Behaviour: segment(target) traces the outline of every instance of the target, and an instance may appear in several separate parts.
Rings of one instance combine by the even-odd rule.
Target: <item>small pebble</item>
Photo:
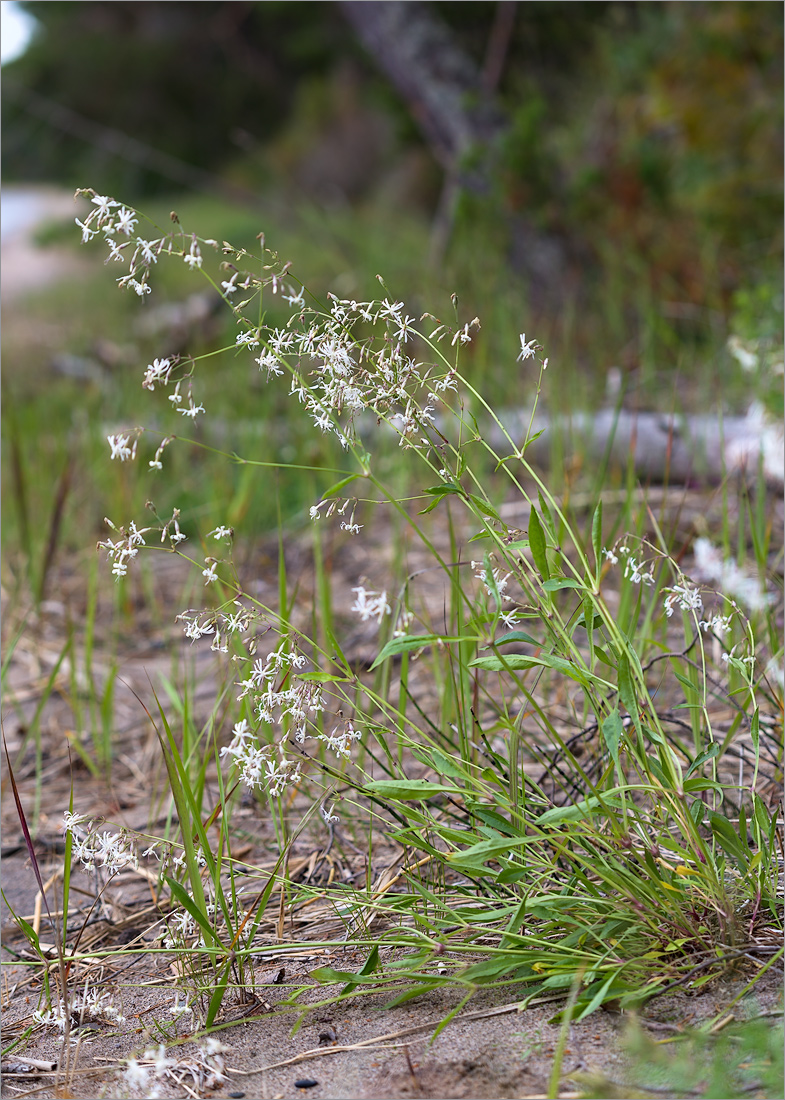
[[[304,1079],[299,1079],[294,1082],[294,1087],[301,1089],[309,1089],[317,1086],[319,1082],[310,1078],[302,1078]]]

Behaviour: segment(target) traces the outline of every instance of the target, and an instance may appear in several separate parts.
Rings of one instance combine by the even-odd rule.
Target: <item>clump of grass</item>
[[[478,338],[479,319],[412,317],[382,284],[381,298],[316,300],[262,239],[258,252],[201,239],[178,224],[138,237],[139,213],[89,190],[93,211],[81,226],[85,240],[101,234],[121,267],[120,285],[144,297],[165,257],[202,275],[231,311],[238,331],[229,352],[252,358],[271,388],[280,377],[321,436],[323,461],[272,462],[225,451],[223,457],[259,472],[297,471],[325,487],[309,508],[317,537],[315,605],[307,615],[289,582],[282,537],[277,602],[263,603],[247,590],[233,555],[235,527],[220,516],[198,553],[186,553],[178,509],[143,526],[124,516],[102,543],[120,585],[142,549],[182,555],[199,570],[211,603],[179,612],[187,637],[227,656],[239,688],[234,713],[195,734],[180,699],[184,736],[176,737],[162,705],[154,717],[180,831],[163,852],[159,882],[172,901],[163,948],[177,953],[189,1007],[208,1028],[219,1019],[228,992],[254,986],[252,958],[263,919],[284,939],[287,910],[326,897],[346,939],[369,952],[360,970],[323,966],[311,976],[346,997],[388,990],[392,1006],[446,985],[460,990],[461,1006],[481,987],[510,987],[517,1000],[569,994],[565,1028],[610,1002],[634,1010],[673,989],[695,988],[750,958],[769,962],[780,950],[768,933],[782,924],[775,812],[757,789],[762,762],[782,757],[770,719],[782,705],[782,684],[762,636],[777,639],[772,594],[763,576],[746,586],[747,610],[727,592],[697,585],[682,571],[651,514],[646,528],[610,539],[600,500],[585,530],[526,458],[533,427],[516,439],[461,369],[461,351]],[[396,587],[372,588],[358,576],[351,610],[378,638],[370,668],[359,668],[347,644],[318,537],[325,530],[359,539],[388,515],[418,546],[430,565],[408,573],[402,553]],[[177,413],[178,426],[155,432],[131,426],[108,436],[112,458],[162,471],[186,424],[192,446],[222,456],[197,437],[208,354],[153,359],[142,385]],[[297,791],[309,795],[312,807],[298,827],[320,819],[329,837],[368,822],[367,882],[331,892],[291,882],[285,862],[294,838],[286,810]],[[279,839],[279,857],[250,904],[241,898],[230,843],[232,810],[243,786],[267,802]],[[515,369],[536,371],[538,395],[549,363],[537,341],[521,333]],[[404,852],[395,873],[372,880],[374,832]],[[207,769],[218,781],[219,800],[208,812],[203,803]],[[72,815],[76,851],[93,851]],[[487,442],[490,425],[505,442],[500,451]],[[283,1004],[301,1012],[301,987]]]

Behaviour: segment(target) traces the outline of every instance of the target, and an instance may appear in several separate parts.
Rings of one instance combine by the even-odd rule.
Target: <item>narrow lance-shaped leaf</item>
[[[600,499],[595,510],[592,521],[592,543],[595,559],[597,577],[599,581],[602,562],[602,502]]]
[[[532,507],[529,520],[528,534],[530,547],[535,564],[544,581],[550,580],[550,573],[547,559],[545,534],[536,510]]]

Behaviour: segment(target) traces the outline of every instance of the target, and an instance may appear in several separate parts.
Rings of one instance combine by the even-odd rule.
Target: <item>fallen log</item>
[[[522,446],[528,433],[530,437],[543,432],[526,447],[526,459],[547,466],[551,459],[553,435],[558,435],[565,461],[575,454],[585,464],[625,468],[629,460],[633,462],[636,476],[642,480],[683,484],[720,482],[725,475],[737,473],[750,480],[756,479],[760,460],[767,483],[774,488],[782,486],[785,479],[785,450],[782,425],[770,420],[759,405],[753,404],[745,416],[719,416],[704,414],[674,414],[606,409],[593,413],[579,413],[568,416],[536,415],[529,429],[530,413],[517,409],[503,410],[498,417],[517,447]],[[510,446],[498,425],[492,424],[487,429],[487,440],[501,453]]]

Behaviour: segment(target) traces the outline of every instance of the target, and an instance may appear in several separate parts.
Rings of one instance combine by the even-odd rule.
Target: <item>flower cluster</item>
[[[221,749],[221,757],[229,756],[239,769],[242,780],[251,789],[266,788],[271,797],[278,797],[287,785],[293,785],[300,781],[300,761],[295,762],[286,757],[283,744],[279,743],[279,758],[275,760],[271,746],[260,745],[255,733],[248,724],[244,718],[233,729],[233,738],[231,744]]]
[[[125,832],[116,833],[98,832],[96,824],[84,817],[65,810],[64,817],[64,832],[69,833],[72,839],[72,856],[81,862],[87,872],[93,872],[99,866],[107,870],[112,876],[128,866],[138,870],[138,856],[131,840]]]
[[[120,536],[115,542],[110,538],[98,542],[97,548],[106,550],[109,558],[113,563],[112,574],[118,579],[127,574],[129,562],[137,556],[140,548],[146,546],[145,536],[151,531],[161,531],[161,544],[168,539],[172,548],[176,548],[179,543],[186,539],[179,526],[179,510],[175,509],[170,520],[161,528],[150,527],[139,529],[133,520],[126,528],[116,526],[109,518],[105,517],[105,523]]]
[[[704,607],[699,589],[686,584],[664,589],[667,594],[664,601],[665,612],[667,617],[671,617],[674,612],[674,606],[686,611],[700,611]]]
[[[151,1081],[164,1082],[168,1081],[180,1090],[184,1089],[190,1095],[204,1095],[205,1090],[216,1090],[227,1078],[224,1054],[229,1049],[214,1037],[209,1037],[193,1056],[179,1058],[167,1056],[165,1044],[160,1044],[157,1049],[146,1050],[141,1057],[128,1059],[123,1075],[126,1086],[153,1100],[161,1095],[155,1085],[151,1090]],[[189,1077],[194,1089],[184,1084]]]
[[[268,378],[282,374],[287,358],[296,356],[298,363],[311,364],[310,372],[292,368],[291,392],[305,407],[319,431],[335,434],[345,448],[356,442],[355,417],[367,409],[380,419],[387,419],[399,431],[402,446],[414,446],[416,432],[426,432],[433,419],[433,409],[446,389],[455,389],[454,371],[440,371],[415,360],[406,350],[406,344],[417,334],[414,318],[406,313],[404,303],[388,300],[360,302],[331,297],[330,315],[304,309],[286,327],[270,329],[260,335],[264,349],[256,361]],[[353,334],[356,326],[379,326],[383,329],[381,340],[361,339]],[[463,344],[472,338],[468,332],[474,321],[454,336]],[[449,331],[441,325],[428,337],[440,339]],[[302,305],[302,298],[288,297],[291,304]],[[425,400],[418,400],[418,391],[426,395]]]
[[[115,1004],[114,995],[108,991],[100,992],[96,989],[85,985],[84,991],[69,998],[68,1012],[72,1025],[80,1026],[87,1023],[121,1024],[125,1022],[125,1017]],[[37,1010],[33,1013],[33,1018],[36,1023],[46,1027],[55,1028],[63,1034],[65,1030],[66,1016],[62,1000],[45,1011]]]

